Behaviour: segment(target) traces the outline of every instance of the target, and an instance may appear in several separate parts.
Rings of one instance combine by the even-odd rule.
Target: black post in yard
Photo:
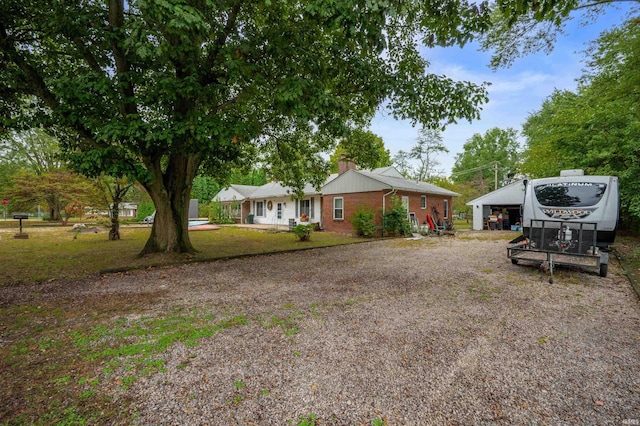
[[[27,233],[23,233],[22,220],[24,219],[28,219],[28,214],[24,213],[14,213],[13,215],[13,219],[18,219],[19,221],[20,231],[18,234],[14,234],[14,238],[17,239],[28,239],[28,235]]]

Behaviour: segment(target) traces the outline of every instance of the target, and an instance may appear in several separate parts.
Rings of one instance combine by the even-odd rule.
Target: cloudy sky
[[[424,51],[425,58],[431,63],[430,73],[443,74],[456,80],[464,80],[478,83],[489,82],[489,102],[483,106],[480,120],[470,123],[465,121],[450,125],[442,135],[450,154],[442,154],[437,158],[440,163],[439,168],[448,176],[454,163],[455,155],[462,152],[464,143],[474,134],[483,134],[489,129],[495,127],[506,128],[510,127],[520,131],[529,114],[539,110],[544,100],[556,89],[575,90],[577,78],[582,74],[584,51],[588,46],[588,42],[597,39],[601,32],[624,22],[627,9],[610,8],[605,15],[599,17],[596,23],[586,26],[580,24],[581,20],[576,16],[567,27],[564,35],[559,35],[554,51],[548,55],[541,53],[518,59],[510,68],[493,71],[489,68],[490,53],[480,52],[476,43],[464,47],[429,49]],[[412,127],[409,121],[397,121],[388,114],[379,113],[372,122],[371,130],[383,138],[386,148],[390,150],[392,157],[400,150],[409,151],[415,143],[419,129]]]

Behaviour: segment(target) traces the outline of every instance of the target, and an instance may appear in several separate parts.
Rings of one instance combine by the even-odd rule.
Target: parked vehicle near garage
[[[523,235],[512,241],[507,253],[514,264],[524,260],[548,264],[551,275],[549,282],[553,282],[553,264],[577,266],[596,269],[602,277],[607,275],[609,255],[609,244],[614,242],[619,220],[619,197],[618,178],[614,176],[585,176],[582,170],[562,171],[560,177],[527,180],[523,208]]]

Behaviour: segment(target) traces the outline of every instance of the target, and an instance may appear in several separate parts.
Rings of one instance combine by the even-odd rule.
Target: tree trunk
[[[121,200],[115,197],[112,201],[110,214],[111,222],[111,228],[109,232],[109,241],[115,241],[120,239],[119,226],[119,207]]]
[[[53,197],[48,197],[44,200],[47,202],[49,213],[49,221],[61,221],[62,219],[60,204],[57,196],[51,196]]]
[[[197,154],[187,154],[177,155],[173,154],[169,159],[166,171],[162,173],[159,159],[146,162],[149,169],[154,171],[155,180],[143,184],[153,201],[156,209],[155,217],[150,236],[140,255],[163,252],[182,253],[192,253],[196,252],[190,241],[188,231],[188,212],[192,183],[199,164]]]

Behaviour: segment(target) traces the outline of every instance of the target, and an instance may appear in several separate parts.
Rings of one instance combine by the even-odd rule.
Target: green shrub
[[[374,221],[375,211],[369,209],[362,207],[355,212],[353,217],[351,223],[354,228],[356,235],[368,238],[373,237],[377,229],[377,227]]]
[[[202,217],[201,218],[205,217],[209,218],[210,214],[210,203],[199,203],[199,208],[198,217]]]
[[[411,233],[411,224],[407,218],[408,214],[398,197],[393,197],[391,200],[391,208],[384,213],[383,218],[383,227],[384,231],[400,235],[407,235]]]
[[[315,226],[314,224],[298,224],[297,226],[293,228],[293,233],[298,237],[299,241],[308,241]]]
[[[230,218],[228,214],[224,204],[218,201],[214,201],[209,204],[208,211],[208,217],[210,223],[223,224],[233,224],[234,222],[233,218]]]

